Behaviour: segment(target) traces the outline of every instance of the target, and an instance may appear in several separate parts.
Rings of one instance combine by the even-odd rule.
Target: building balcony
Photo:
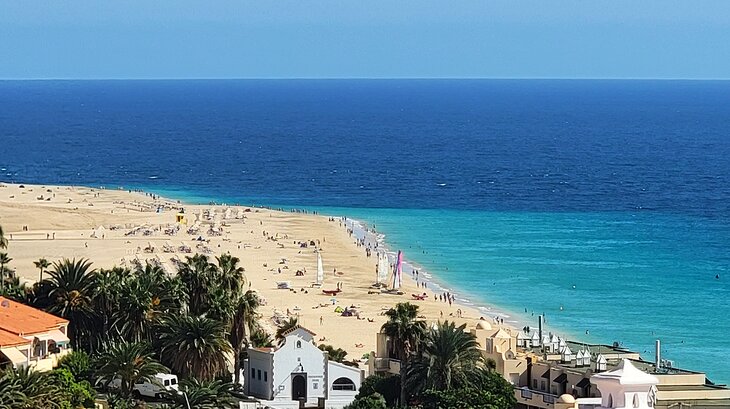
[[[29,360],[29,364],[30,368],[36,371],[49,371],[57,367],[60,359],[65,356],[71,353],[72,349],[62,349],[55,353],[49,353],[41,356],[31,357]]]
[[[372,360],[371,364],[372,372],[381,373],[400,374],[401,364],[400,360],[389,358],[380,358],[376,357],[371,359]]]
[[[515,395],[518,404],[547,409],[553,409],[555,401],[559,398],[556,395],[545,392],[532,390],[526,387],[514,387]]]

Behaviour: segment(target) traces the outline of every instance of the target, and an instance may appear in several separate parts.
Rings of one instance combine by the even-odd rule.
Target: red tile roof
[[[17,335],[7,331],[0,329],[0,348],[15,346],[22,345],[30,345],[31,341],[20,337]]]
[[[0,330],[13,334],[23,336],[46,332],[68,325],[69,321],[55,316],[46,312],[0,296]]]

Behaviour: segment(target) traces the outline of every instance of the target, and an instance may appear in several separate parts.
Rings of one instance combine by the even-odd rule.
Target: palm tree
[[[0,226],[0,249],[4,249],[8,248],[8,240],[9,239],[5,238],[5,234],[3,231],[3,226]]]
[[[216,265],[209,263],[207,256],[197,254],[192,257],[186,257],[186,261],[181,264],[178,271],[178,275],[183,283],[188,292],[188,308],[191,314],[195,315],[199,315],[205,312],[208,306],[208,291],[214,281],[217,274],[217,269]]]
[[[4,286],[0,288],[0,295],[2,295],[22,303],[27,303],[29,297],[28,296],[30,292],[28,288],[25,285],[25,283],[21,283],[19,278],[17,276],[10,278],[6,278],[4,282]]]
[[[207,290],[207,295],[205,315],[210,318],[227,323],[230,322],[235,312],[238,297],[234,297],[227,291],[215,282],[210,284]]]
[[[327,345],[321,344],[317,347],[322,351],[327,352],[329,360],[342,363],[344,360],[348,352],[340,348],[336,348],[331,345]]]
[[[231,390],[233,385],[216,380],[208,381],[200,381],[194,378],[190,378],[179,382],[180,392],[174,391],[167,393],[166,397],[170,400],[174,402],[173,408],[178,409],[230,409],[238,407],[231,394]]]
[[[27,367],[7,372],[13,378],[25,397],[23,404],[15,407],[26,409],[37,408],[47,408],[52,409],[61,408],[64,393],[52,378],[47,372],[34,371]]]
[[[8,245],[8,241],[6,237],[4,236],[4,232],[2,226],[0,226],[0,249],[6,249]]]
[[[426,326],[424,321],[418,320],[418,306],[407,302],[405,303],[399,303],[385,313],[389,320],[381,327],[381,331],[389,337],[391,341],[391,350],[395,357],[401,361],[400,371],[401,383],[400,404],[404,406],[407,402],[405,381],[406,369],[411,357],[418,349],[419,343],[425,332]]]
[[[22,392],[23,388],[12,369],[6,369],[0,373],[0,409],[13,409],[21,407],[27,400],[27,396]]]
[[[6,271],[5,266],[11,262],[12,258],[9,257],[7,253],[1,252],[0,253],[0,281],[3,289],[5,286],[5,273]]]
[[[130,341],[152,341],[152,329],[162,315],[178,308],[177,294],[170,294],[172,286],[168,283],[169,279],[161,267],[147,263],[145,267],[138,269],[124,280],[122,286],[118,291],[119,304],[125,308],[117,308],[113,314],[115,326],[124,338]]]
[[[257,294],[250,290],[243,294],[238,300],[232,320],[228,339],[234,352],[234,384],[239,386],[241,363],[241,353],[248,350],[249,344],[247,334],[252,333],[256,325],[257,313],[256,311],[260,304]]]
[[[448,390],[461,387],[478,386],[477,381],[486,367],[486,363],[481,354],[476,336],[465,331],[466,324],[457,327],[454,322],[440,322],[427,332],[423,340],[419,358],[414,360],[408,368],[406,382],[408,390],[416,393],[425,389]]]
[[[99,360],[102,364],[97,372],[98,380],[108,386],[110,382],[117,379],[121,382],[120,389],[120,396],[130,398],[134,384],[145,381],[152,382],[156,373],[168,373],[168,369],[158,362],[154,360],[147,344],[136,342],[122,342],[113,345],[104,353],[101,356]]]
[[[95,270],[91,268],[91,263],[84,259],[74,260],[65,259],[58,262],[54,262],[52,270],[48,272],[49,277],[44,280],[49,290],[48,295],[50,303],[48,310],[69,320],[69,333],[74,349],[79,348],[82,331],[90,324],[94,314],[92,300],[95,283]]]
[[[250,345],[254,347],[272,347],[274,341],[269,333],[259,325],[255,324],[251,332],[250,339]]]
[[[114,315],[120,308],[120,295],[128,277],[132,274],[128,269],[115,267],[109,270],[101,269],[95,275],[95,282],[93,296],[93,302],[101,337],[100,342],[108,340],[113,335],[118,335],[118,330],[111,333]]]
[[[234,297],[236,297],[240,294],[245,282],[244,268],[239,266],[240,259],[229,254],[224,254],[216,258],[218,265],[218,271],[220,275],[219,284]]]
[[[179,277],[169,277],[165,271],[161,266],[147,263],[143,268],[138,268],[134,273],[133,277],[140,281],[143,286],[148,289],[152,296],[152,301],[155,309],[163,311],[179,310],[186,301],[185,292],[182,282]]]
[[[164,320],[158,331],[159,343],[161,347],[161,357],[163,362],[176,373],[185,376],[193,376],[202,380],[210,380],[224,372],[227,366],[226,356],[232,352],[231,347],[226,337],[226,325],[218,321],[202,316],[194,316],[174,314]]]
[[[295,328],[299,326],[299,322],[298,317],[289,317],[288,319],[282,322],[278,325],[275,337],[276,341],[280,341],[284,339],[286,333]]]
[[[34,262],[35,267],[39,269],[39,282],[43,280],[43,274],[44,270],[48,268],[51,264],[50,265],[49,261],[44,258],[40,258],[39,260]]]

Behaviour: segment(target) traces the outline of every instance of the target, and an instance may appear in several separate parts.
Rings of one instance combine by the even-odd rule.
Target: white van
[[[176,375],[170,374],[159,373],[154,376],[153,382],[146,381],[142,381],[133,385],[132,389],[134,396],[141,396],[159,398],[163,396],[165,392],[178,391],[178,379]],[[110,383],[110,387],[115,388],[119,388],[122,380],[116,379]]]
[[[178,391],[179,386],[177,376],[173,374],[167,374],[159,373],[154,376],[155,383],[145,381],[134,385],[133,390],[135,392],[142,396],[160,398],[165,392]]]

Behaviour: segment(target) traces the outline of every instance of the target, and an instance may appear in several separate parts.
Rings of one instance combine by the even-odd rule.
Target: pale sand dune
[[[442,311],[445,319],[461,308],[465,318],[456,320],[473,326],[480,314],[477,310],[435,301],[430,290],[428,301],[412,301],[411,293],[423,293],[410,278],[410,272],[404,272],[403,296],[368,294],[369,286],[374,282],[376,257],[368,258],[340,222],[329,222],[327,217],[252,208],[243,219],[228,219],[222,236],[208,236],[208,222],[202,223],[199,234],[210,240],[211,258],[227,251],[239,258],[253,289],[257,291],[268,303],[260,309],[267,323],[276,310],[300,315],[302,324],[327,340],[323,342],[348,350],[348,358],[358,358],[375,348],[376,333],[385,320],[381,312],[398,302],[409,301],[417,304],[428,319],[438,320]],[[13,184],[0,184],[0,222],[10,242],[7,252],[13,259],[11,265],[24,279],[37,280],[38,272],[32,262],[42,257],[54,261],[63,257],[90,258],[96,268],[109,268],[136,257],[142,260],[158,257],[166,268],[172,266],[170,258],[176,256],[183,260],[187,253],[163,253],[163,246],[169,242],[177,249],[182,242],[189,245],[195,254],[197,242],[186,231],[200,211],[214,208],[218,218],[222,220],[227,206],[183,206],[189,222],[175,236],[167,236],[160,230],[149,236],[123,236],[135,226],[147,225],[153,227],[175,226],[176,210],[154,211],[157,205],[181,206],[174,201],[163,199],[154,200],[143,193],[81,187],[25,185],[24,190]],[[337,282],[343,282],[343,292],[337,296],[337,306],[358,306],[363,320],[336,314],[328,296],[310,285],[316,278],[316,255],[312,247],[300,249],[295,241],[320,240],[325,273],[324,289],[334,289]],[[297,292],[276,289],[276,281],[290,281]],[[91,236],[100,225],[104,226],[104,239]],[[156,248],[153,254],[142,252],[151,242]],[[295,270],[307,269],[304,277],[295,277]],[[278,237],[276,241],[265,238],[263,231]],[[230,215],[234,218],[242,207],[234,207]],[[283,257],[287,259],[288,270],[280,262]],[[335,268],[345,274],[338,276],[332,274]],[[52,237],[55,232],[55,240],[46,240],[46,233]],[[320,304],[329,304],[325,307],[313,309]]]

